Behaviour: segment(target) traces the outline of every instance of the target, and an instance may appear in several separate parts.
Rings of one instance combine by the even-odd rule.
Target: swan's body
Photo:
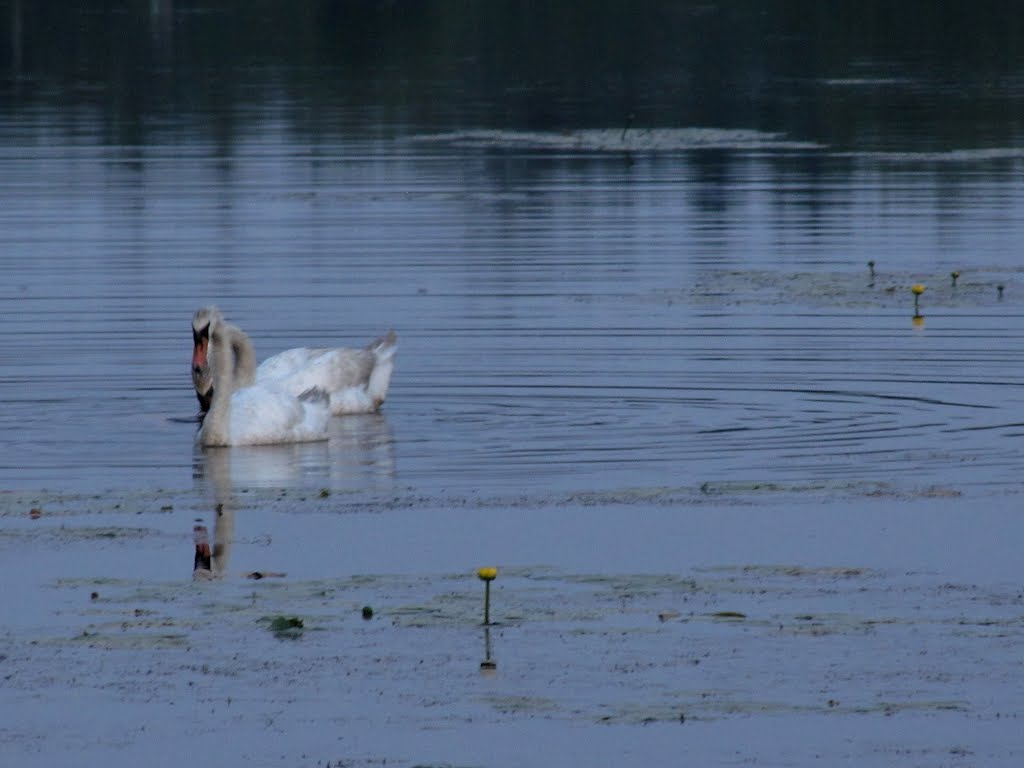
[[[386,397],[394,365],[394,355],[397,348],[396,335],[392,331],[362,349],[342,348],[293,348],[275,355],[256,367],[251,342],[245,334],[232,338],[231,343],[236,344],[236,378],[240,385],[258,384],[271,386],[297,396],[313,388],[325,391],[329,395],[331,412],[335,415],[372,412],[378,410]],[[197,310],[192,321],[194,341],[192,378],[202,411],[209,410],[214,385],[206,363],[210,347],[209,330],[212,323],[223,323],[223,318],[215,306]]]
[[[246,358],[251,346],[241,329],[214,319],[207,328],[210,351],[208,373],[212,380],[212,391],[209,408],[198,434],[198,441],[205,447],[304,442],[327,439],[327,429],[330,416],[328,393],[313,388],[297,396],[270,384],[253,384],[245,386],[251,361]]]

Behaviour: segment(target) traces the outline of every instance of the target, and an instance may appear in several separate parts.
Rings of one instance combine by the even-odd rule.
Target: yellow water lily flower
[[[496,567],[482,567],[477,570],[477,574],[480,579],[484,581],[491,581],[496,579],[498,571]]]
[[[912,293],[916,296],[923,294],[927,288],[923,284],[919,284],[914,284],[911,288]]]

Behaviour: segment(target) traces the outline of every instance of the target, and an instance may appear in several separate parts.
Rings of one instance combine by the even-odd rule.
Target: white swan
[[[322,390],[312,389],[297,397],[275,386],[259,384],[242,386],[238,374],[251,368],[251,346],[241,329],[214,319],[207,328],[209,355],[208,372],[212,379],[212,392],[210,406],[196,438],[203,447],[271,444],[326,440],[330,414],[328,394]]]
[[[393,330],[361,349],[341,348],[296,348],[287,350],[267,359],[256,368],[251,342],[245,333],[231,342],[248,348],[236,350],[236,381],[242,386],[256,383],[273,385],[297,396],[312,388],[321,389],[329,393],[332,414],[337,415],[375,412],[386,399],[398,344]],[[191,375],[202,412],[209,410],[213,389],[213,381],[209,373],[207,362],[210,345],[210,325],[224,321],[217,307],[206,307],[196,311],[192,321],[194,348]]]

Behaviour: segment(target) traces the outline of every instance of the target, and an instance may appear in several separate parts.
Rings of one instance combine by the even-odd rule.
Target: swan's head
[[[217,307],[209,306],[196,311],[192,320],[192,328],[194,345],[192,361],[192,377],[195,390],[201,409],[204,413],[209,410],[213,394],[213,381],[209,365],[209,349],[211,335],[216,325],[223,322],[223,318]]]

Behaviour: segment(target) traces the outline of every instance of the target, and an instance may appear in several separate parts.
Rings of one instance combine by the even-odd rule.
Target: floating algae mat
[[[913,315],[915,307],[913,285],[926,286],[919,299],[922,310],[941,308],[999,308],[1007,291],[1017,293],[1019,285],[1024,285],[1024,273],[1019,268],[993,267],[958,275],[955,285],[949,272],[925,274],[876,270],[873,277],[865,266],[862,270],[833,271],[735,270],[712,269],[700,270],[691,284],[675,290],[667,290],[649,297],[653,301],[688,301],[698,306],[781,305],[812,308],[831,307],[838,310],[876,308],[888,310],[904,309]]]

